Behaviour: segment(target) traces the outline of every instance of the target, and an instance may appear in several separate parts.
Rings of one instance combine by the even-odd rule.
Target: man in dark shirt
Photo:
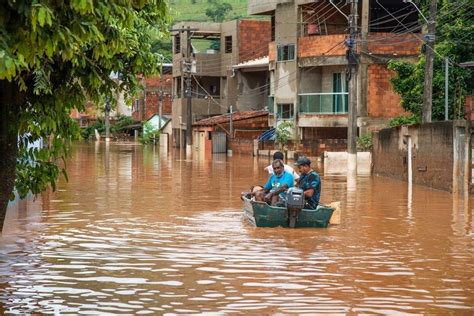
[[[299,188],[303,189],[305,198],[305,209],[316,209],[319,203],[320,198],[321,182],[319,174],[314,171],[311,167],[311,161],[306,157],[301,157],[296,161],[295,165],[298,166],[300,173],[300,177],[298,185]]]

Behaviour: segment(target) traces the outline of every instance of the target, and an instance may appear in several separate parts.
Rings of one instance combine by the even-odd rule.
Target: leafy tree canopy
[[[83,110],[87,99],[99,104],[107,97],[112,99],[117,91],[123,91],[128,96],[134,93],[138,87],[139,81],[137,74],[149,75],[157,71],[161,58],[160,54],[151,50],[152,34],[165,34],[168,23],[168,8],[165,0],[117,0],[113,1],[93,0],[52,1],[48,0],[11,0],[0,2],[0,105],[2,115],[0,125],[0,149],[5,158],[0,164],[0,177],[3,182],[0,186],[0,227],[6,210],[5,193],[11,194],[16,169],[16,187],[20,195],[24,197],[30,189],[33,193],[41,192],[50,183],[53,187],[61,169],[56,162],[67,154],[70,142],[78,135],[78,128],[69,117],[70,109]],[[40,149],[28,149],[28,144],[41,138],[46,141],[47,147]],[[120,73],[120,81],[114,80],[110,76],[111,72]]]
[[[209,0],[210,5],[206,10],[205,12],[207,16],[211,18],[214,22],[222,22],[226,19],[225,18],[230,11],[232,11],[232,7],[233,8],[231,4],[225,2],[221,2],[217,0]]]
[[[465,96],[473,92],[474,88],[474,70],[459,67],[460,63],[474,60],[474,15],[474,0],[459,1],[439,0],[436,24],[436,31],[435,56],[433,78],[433,111],[432,116],[433,120],[444,120],[444,89],[445,79],[443,61],[444,57],[448,57],[450,61],[449,76],[449,119],[463,117],[463,106]],[[389,64],[389,68],[395,71],[397,75],[391,80],[395,91],[401,95],[403,108],[416,116],[405,120],[398,120],[397,122],[407,121],[418,122],[421,116],[423,99],[424,72],[425,58],[421,54],[416,64],[400,61],[393,61]],[[428,17],[428,0],[417,2],[423,9],[424,15]]]

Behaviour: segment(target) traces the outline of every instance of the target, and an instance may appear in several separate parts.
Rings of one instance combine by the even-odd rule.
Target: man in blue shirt
[[[299,188],[303,189],[304,193],[305,201],[304,209],[316,209],[319,203],[320,198],[321,184],[320,176],[311,168],[311,161],[305,157],[301,157],[296,161],[295,165],[298,166],[300,173],[300,179],[298,185]]]
[[[269,178],[260,193],[256,195],[256,200],[263,201],[268,203],[273,206],[277,205],[280,202],[284,202],[286,198],[286,192],[288,188],[293,187],[294,180],[292,175],[284,170],[284,164],[282,160],[278,159],[273,161],[272,166],[274,173]]]

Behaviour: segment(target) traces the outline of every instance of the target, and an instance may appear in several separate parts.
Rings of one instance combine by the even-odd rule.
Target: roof
[[[193,126],[210,126],[229,122],[230,118],[229,113],[221,115],[215,116],[198,121],[193,124]],[[264,116],[268,115],[268,111],[262,110],[257,111],[252,111],[234,112],[232,116],[232,121],[238,121],[257,117]]]
[[[267,56],[265,56],[263,57],[251,60],[232,66],[233,69],[250,68],[261,67],[268,66],[269,62],[269,57]]]

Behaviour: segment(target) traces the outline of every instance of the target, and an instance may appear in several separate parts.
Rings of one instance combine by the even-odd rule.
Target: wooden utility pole
[[[437,9],[437,0],[431,0],[429,8],[430,15],[430,19],[428,25],[428,34],[425,35],[426,42],[425,55],[425,69],[424,76],[425,80],[424,85],[423,101],[422,116],[422,123],[432,122],[432,96],[433,74],[434,55],[435,37],[436,25],[435,25]]]
[[[160,68],[160,84],[159,101],[159,129],[161,134],[161,130],[162,124],[161,126],[162,117],[162,113],[163,95],[164,94],[163,89],[163,63],[161,63]]]
[[[109,97],[106,97],[105,110],[105,123],[106,135],[106,139],[105,137],[106,142],[110,141],[110,114],[111,108],[110,101]]]
[[[188,26],[186,30],[187,36],[186,61],[185,71],[186,69],[186,86],[187,108],[186,131],[186,151],[187,155],[192,154],[192,69],[191,71],[192,65],[192,59],[191,32],[198,29],[192,29]]]
[[[187,99],[186,124],[186,152],[189,156],[192,152],[192,71],[192,66],[193,62],[191,40],[192,32],[199,30],[196,28],[192,28],[191,29],[189,25],[185,30],[184,28],[178,29],[170,29],[171,32],[176,31],[180,32],[180,34],[186,32],[186,40],[187,42],[185,54],[185,58],[182,70],[185,78],[185,95]]]
[[[349,16],[349,37],[346,43],[347,47],[347,51],[346,54],[348,63],[349,83],[349,95],[348,123],[347,146],[348,157],[347,158],[347,165],[348,173],[353,174],[357,174],[357,149],[356,145],[357,133],[357,71],[358,61],[356,49],[356,40],[358,29],[357,30],[358,8],[358,0],[350,0],[351,6],[351,12]]]

